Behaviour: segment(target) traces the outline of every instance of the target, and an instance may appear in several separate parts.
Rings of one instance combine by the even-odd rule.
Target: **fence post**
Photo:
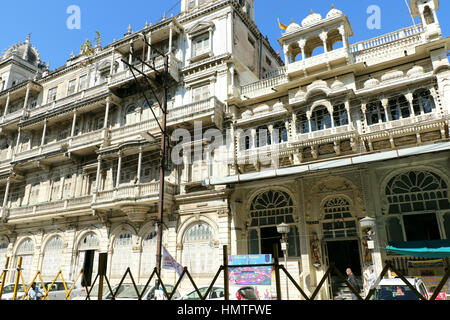
[[[274,264],[275,270],[276,286],[277,300],[282,300],[281,297],[281,285],[280,280],[279,263],[278,244],[274,244],[273,249],[274,247]]]
[[[21,268],[22,264],[22,257],[19,257],[18,265],[17,268],[17,272],[16,276],[14,289],[13,298],[12,300],[15,301],[17,297],[17,291],[20,278],[20,277],[22,270]]]
[[[225,300],[228,301],[229,299],[229,278],[228,259],[228,247],[229,246],[225,245],[223,247],[223,256],[224,276],[224,282]]]
[[[7,257],[6,260],[4,269],[2,273],[2,277],[0,287],[0,300],[1,300],[4,288],[5,280],[6,280],[6,276],[9,264],[10,257]]]
[[[107,267],[107,258],[108,254],[106,253],[100,253],[99,256],[98,272],[99,278],[99,282],[98,299],[99,301],[102,300],[103,294],[104,276],[105,278]]]

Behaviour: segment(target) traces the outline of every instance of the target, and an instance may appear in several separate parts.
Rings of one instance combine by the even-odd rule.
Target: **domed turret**
[[[25,42],[15,44],[8,48],[3,57],[3,61],[10,57],[14,55],[19,57],[26,61],[35,66],[39,66],[41,63],[40,55],[36,48],[31,45],[30,38],[29,34]]]
[[[328,13],[326,17],[327,18],[331,18],[336,16],[340,16],[344,14],[343,13],[342,11],[335,8],[333,4],[332,7],[332,8]]]
[[[292,21],[292,23],[287,27],[286,32],[286,33],[290,33],[295,32],[301,29],[300,25],[294,22],[293,18]]]
[[[318,13],[314,13],[311,9],[311,14],[305,18],[302,22],[302,26],[305,27],[316,23],[322,20],[322,16]]]

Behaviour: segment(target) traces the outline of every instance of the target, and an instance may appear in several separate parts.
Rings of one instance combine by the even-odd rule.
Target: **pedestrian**
[[[361,289],[356,277],[353,273],[351,269],[352,268],[347,268],[346,272],[348,276],[348,278],[347,280],[354,289],[359,293],[361,292]],[[352,292],[351,294],[352,296],[352,300],[358,300],[357,296]]]
[[[377,278],[373,267],[371,267],[365,271],[364,274],[364,290],[366,297],[370,290],[374,288]]]
[[[43,290],[39,288],[36,287],[36,284],[37,283],[33,282],[29,291],[28,292],[28,296],[29,300],[42,300],[45,294]]]

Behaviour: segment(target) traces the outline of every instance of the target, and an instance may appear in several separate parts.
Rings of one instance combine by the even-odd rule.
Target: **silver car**
[[[14,291],[15,284],[5,284],[3,291],[1,300],[11,300],[13,299]],[[17,291],[16,300],[22,300],[25,294],[23,285],[19,283]]]
[[[78,285],[73,286],[73,282],[65,282],[65,287],[63,281],[56,281],[55,283],[49,282],[44,282],[45,286],[48,291],[48,300],[69,300],[81,295],[83,291],[82,287]],[[36,286],[40,289],[42,289],[42,283],[36,283]],[[68,297],[66,298],[67,294],[72,287],[72,291],[70,293],[70,298]],[[52,286],[50,289],[50,284]]]
[[[138,295],[135,288],[133,284],[127,283],[121,285],[115,297],[115,300],[138,300]],[[155,300],[156,292],[156,286],[149,286],[146,290],[142,296],[141,300]],[[165,287],[168,293],[171,294],[174,288],[174,287],[170,285],[166,285]],[[173,295],[172,300],[176,300],[180,298],[180,294],[177,290]],[[112,293],[109,292],[103,299],[106,300],[112,300]],[[140,293],[144,289],[145,285],[135,285]],[[112,288],[114,293],[116,293],[118,286]],[[167,297],[164,296],[163,299],[167,300]]]

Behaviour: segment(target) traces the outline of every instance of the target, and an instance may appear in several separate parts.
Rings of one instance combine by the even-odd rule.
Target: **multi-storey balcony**
[[[134,81],[135,77],[139,79],[143,77],[143,75],[135,70],[131,71],[128,67],[125,70],[111,75],[109,83],[109,88],[112,90],[117,88],[129,82]],[[155,73],[164,71],[164,61],[163,57],[157,57],[153,60],[150,60],[145,63],[135,63],[134,67],[139,70],[143,73],[150,77],[153,77],[157,74]],[[169,74],[175,81],[179,81],[179,62],[176,58],[173,53],[169,53]],[[152,66],[154,68],[150,68],[148,65]]]
[[[274,73],[268,74],[266,79],[242,86],[240,89],[240,96],[242,100],[250,99],[258,97],[263,97],[274,93],[280,85],[281,86],[287,84],[289,79],[286,73],[286,67],[282,67]]]
[[[9,221],[15,223],[19,222],[23,219],[29,221],[33,221],[33,219],[39,220],[45,218],[66,217],[69,211],[71,215],[77,215],[78,211],[89,210],[92,204],[93,196],[91,195],[86,195],[84,196],[76,197],[68,199],[54,201],[52,202],[42,203],[8,209],[7,217]]]
[[[391,33],[367,40],[356,43],[351,46],[350,50],[352,53],[356,63],[365,62],[369,66],[405,56],[405,50],[409,54],[414,54],[416,47],[424,43],[425,40],[424,35],[424,30],[422,25],[417,25],[401,29]]]

